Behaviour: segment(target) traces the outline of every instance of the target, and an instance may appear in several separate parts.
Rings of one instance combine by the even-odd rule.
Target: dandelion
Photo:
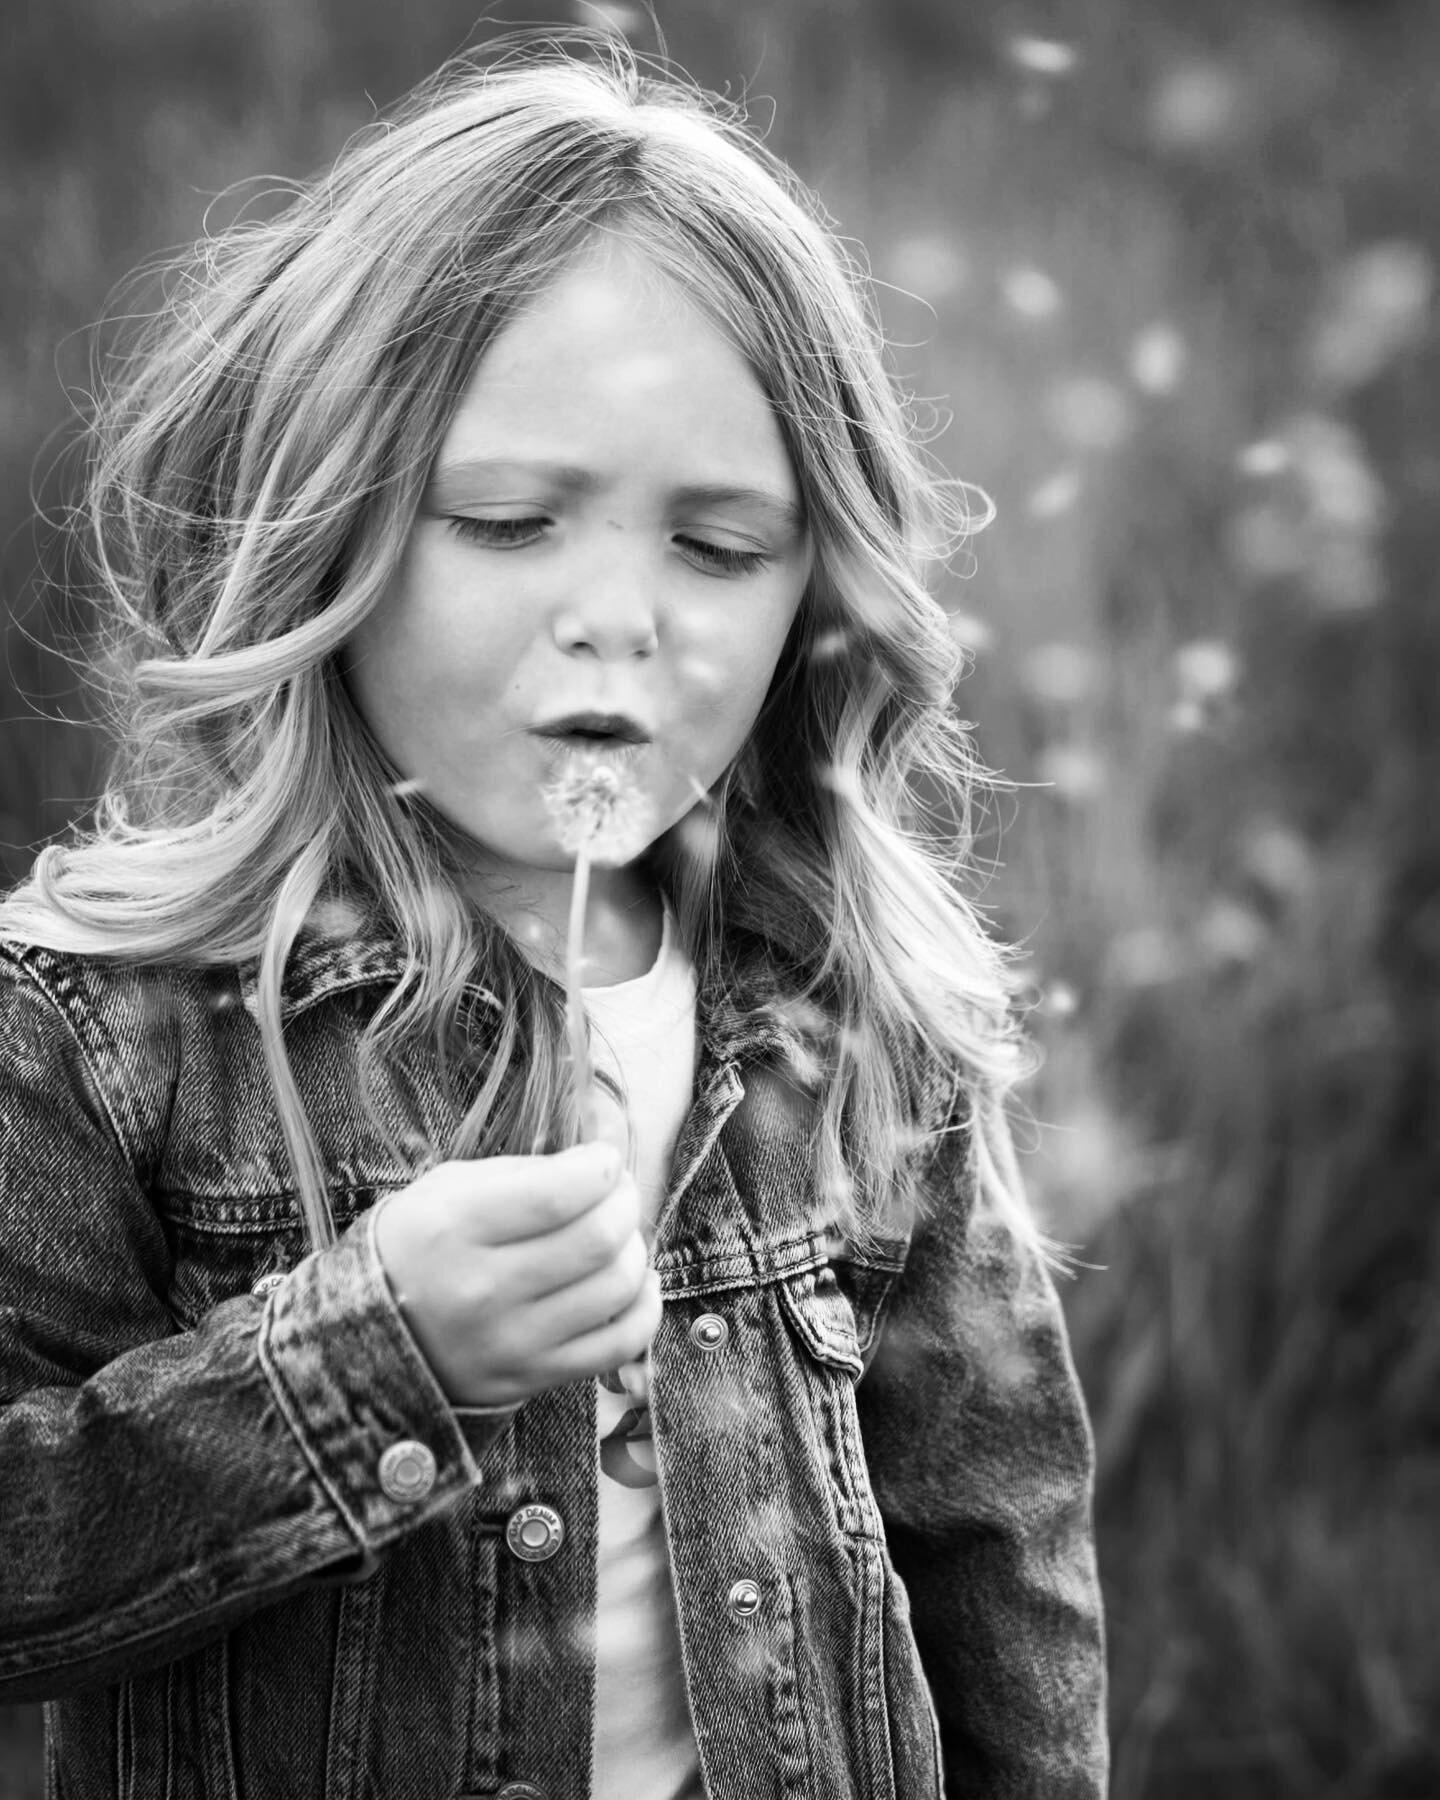
[[[1078,1011],[1079,997],[1075,987],[1061,978],[1048,983],[1042,991],[1038,1009],[1043,1017],[1059,1021],[1072,1019]]]
[[[575,1096],[580,1119],[580,1142],[599,1142],[602,1135],[595,1080],[591,1064],[582,992],[584,922],[591,862],[623,864],[645,847],[644,808],[638,789],[615,764],[596,754],[571,756],[557,779],[544,790],[544,799],[555,825],[562,848],[575,856],[566,948],[566,1012]]]
[[[403,799],[413,797],[423,792],[424,783],[419,778],[405,778],[388,785],[388,792],[394,797]]]
[[[811,660],[818,663],[833,660],[847,653],[851,644],[851,634],[844,628],[838,627],[818,634],[810,649]]]

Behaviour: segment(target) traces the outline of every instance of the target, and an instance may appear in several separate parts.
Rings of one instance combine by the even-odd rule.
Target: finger
[[[472,1163],[448,1165],[473,1242],[500,1245],[554,1233],[595,1206],[613,1189],[621,1173],[621,1162],[612,1145],[585,1144],[548,1156],[481,1159]]]
[[[663,1308],[659,1275],[649,1268],[635,1300],[619,1316],[569,1341],[544,1360],[546,1384],[556,1384],[596,1376],[644,1356],[660,1323]]]
[[[568,1288],[608,1268],[624,1250],[633,1254],[632,1243],[638,1246],[643,1261],[645,1246],[641,1231],[641,1200],[634,1180],[627,1172],[601,1201],[551,1235],[508,1245],[507,1292],[522,1301],[538,1300]]]
[[[541,1344],[560,1345],[589,1332],[627,1311],[646,1282],[649,1261],[643,1239],[636,1230],[614,1256],[594,1272],[543,1297],[527,1308],[529,1326]]]

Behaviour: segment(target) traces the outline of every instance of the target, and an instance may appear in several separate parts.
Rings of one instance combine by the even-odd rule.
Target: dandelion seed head
[[[810,649],[811,661],[822,662],[834,660],[848,652],[851,644],[851,633],[847,630],[839,627],[818,634]]]
[[[543,790],[543,798],[553,820],[561,846],[567,853],[576,854],[587,844],[594,862],[623,864],[634,859],[647,845],[648,810],[638,786],[623,770],[599,754],[570,754],[556,778]]]
[[[389,784],[387,790],[394,798],[409,798],[424,792],[424,782],[418,778],[411,777],[402,779]]]
[[[1038,1009],[1045,1018],[1061,1021],[1075,1017],[1079,1007],[1079,996],[1076,989],[1068,982],[1062,979],[1056,979],[1047,984],[1042,991]]]

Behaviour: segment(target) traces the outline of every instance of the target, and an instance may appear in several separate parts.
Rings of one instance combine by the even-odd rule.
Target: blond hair
[[[239,222],[171,270],[168,299],[110,382],[97,416],[84,528],[103,614],[117,753],[93,828],[41,853],[29,882],[0,909],[0,930],[54,947],[148,962],[259,963],[258,1017],[265,1058],[312,1245],[334,1238],[325,1174],[290,1066],[281,1027],[281,977],[294,943],[335,900],[358,895],[400,942],[406,970],[361,1039],[363,1080],[413,1042],[433,1049],[447,1078],[484,1030],[483,1078],[446,1155],[553,1149],[573,1131],[558,996],[499,926],[465,898],[463,837],[396,776],[353,706],[339,671],[339,650],[388,589],[432,458],[476,361],[497,331],[601,231],[623,232],[731,336],[769,396],[794,467],[813,543],[814,573],[751,741],[709,802],[706,854],[678,827],[652,854],[703,982],[722,984],[737,932],[755,935],[787,976],[818,1090],[817,1185],[851,1233],[884,1229],[936,1132],[966,1131],[979,1192],[1026,1240],[1039,1241],[1016,1176],[1002,1104],[1022,1065],[1006,961],[971,900],[973,810],[989,781],[950,705],[961,659],[925,574],[982,516],[931,469],[888,373],[864,278],[813,200],[725,105],[610,43],[603,56],[552,40],[493,61],[451,63],[270,218]]]

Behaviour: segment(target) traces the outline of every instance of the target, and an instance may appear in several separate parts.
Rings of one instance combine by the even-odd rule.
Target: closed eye
[[[767,552],[745,550],[683,535],[673,540],[690,559],[716,573],[744,574],[756,572],[772,560]]]
[[[481,518],[465,516],[453,516],[448,521],[450,528],[463,540],[501,549],[517,548],[538,540],[547,521],[544,517],[504,518]]]

